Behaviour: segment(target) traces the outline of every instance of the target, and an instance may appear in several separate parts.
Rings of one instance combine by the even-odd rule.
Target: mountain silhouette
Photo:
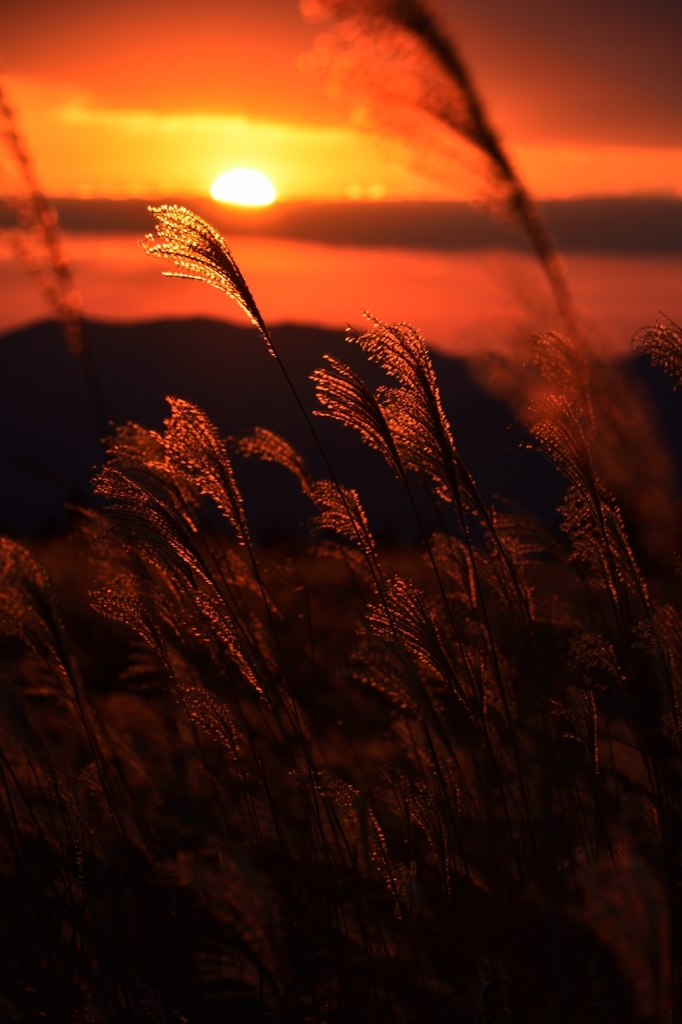
[[[211,320],[195,319],[123,325],[87,321],[84,329],[102,385],[111,422],[133,421],[158,430],[168,412],[166,395],[186,398],[206,411],[223,435],[237,435],[260,425],[279,432],[302,453],[315,477],[329,475],[314,437],[278,365],[254,330]],[[64,503],[87,504],[93,500],[89,482],[103,455],[78,362],[67,352],[58,322],[46,321],[0,336],[0,524],[12,534],[31,535],[65,525]],[[501,495],[552,522],[562,485],[559,475],[539,454],[524,447],[528,438],[505,403],[490,397],[474,379],[463,360],[434,354],[433,358],[443,401],[458,447],[486,499]],[[415,540],[418,533],[413,515],[380,455],[364,446],[356,434],[327,419],[310,417],[338,480],[359,490],[376,534],[388,540]],[[292,477],[279,466],[234,457],[253,532],[260,542],[298,533],[313,511]],[[381,381],[381,372],[338,332],[285,324],[273,330],[274,340],[306,410],[316,405],[310,374],[329,353],[349,363],[372,383]],[[680,464],[682,456],[674,419],[668,387],[658,373],[637,364],[649,387],[662,395],[663,422]],[[429,527],[438,528],[438,514],[427,501],[422,511]]]

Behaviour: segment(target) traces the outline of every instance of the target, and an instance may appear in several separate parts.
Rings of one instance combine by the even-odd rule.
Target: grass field
[[[373,389],[337,358],[316,372],[317,410],[346,425],[382,454],[403,487],[419,530],[426,501],[441,523],[415,547],[380,547],[370,532],[359,495],[328,477],[314,480],[288,442],[266,430],[224,440],[199,408],[175,398],[161,433],[128,424],[114,431],[96,486],[100,503],[67,535],[30,544],[2,540],[3,716],[0,761],[2,847],[1,1014],[15,1021],[581,1022],[674,1021],[679,1012],[681,781],[679,712],[682,644],[677,519],[669,516],[666,544],[652,545],[636,516],[624,518],[608,478],[627,495],[638,483],[612,472],[619,397],[581,346],[550,333],[535,340],[517,382],[516,404],[537,445],[567,481],[557,532],[518,509],[486,505],[462,460],[446,419],[428,351],[416,330],[374,322],[354,342],[384,371],[385,383]],[[245,456],[288,467],[311,503],[311,543],[260,549],[253,543],[232,464]],[[233,295],[271,346],[272,339],[226,246],[202,221],[172,209],[159,212],[160,254]],[[680,379],[680,329],[670,325],[642,333],[641,348]],[[659,501],[650,478],[638,490]]]
[[[348,332],[353,359],[334,350],[313,373],[314,409],[269,326],[226,242],[209,224],[181,206],[150,207],[158,232],[143,247],[179,275],[212,285],[252,323],[248,344],[262,346],[311,442],[315,462],[265,426],[227,438],[187,395],[170,395],[163,427],[109,422],[105,393],[54,207],[42,193],[10,107],[0,95],[4,140],[19,183],[11,201],[13,250],[58,318],[105,445],[88,507],[71,509],[68,529],[28,540],[0,537],[0,1020],[44,1024],[675,1024],[682,1019],[682,579],[679,482],[650,401],[627,366],[603,359],[604,344],[575,295],[550,228],[499,139],[460,52],[431,10],[415,0],[318,0],[302,6],[335,22],[312,53],[317,70],[366,127],[401,135],[422,171],[452,178],[465,146],[479,190],[496,215],[521,231],[545,283],[526,289],[526,319],[497,312],[471,287],[470,303],[494,324],[514,320],[503,345],[477,361],[476,376],[519,420],[518,438],[549,462],[563,482],[555,515],[542,517],[507,499],[484,497],[462,456],[426,343],[413,326],[367,318],[362,332]],[[346,486],[318,416],[352,431],[391,471],[415,542],[399,544],[373,531],[362,501],[375,482],[369,470]],[[271,490],[259,482],[261,503],[277,508],[286,469],[308,510],[307,534],[259,544],[238,481],[244,459],[274,473]],[[638,332],[635,349],[682,385],[682,330],[669,319]],[[284,285],[326,251],[308,243],[273,244]],[[0,440],[7,464],[63,487],[48,465]],[[416,264],[397,254],[383,266],[389,293],[400,295]],[[453,330],[447,304],[432,309],[428,283],[411,298],[433,325]],[[297,294],[309,293],[308,325],[318,316],[321,278],[310,276]],[[36,395],[57,385],[48,359],[35,365]],[[325,270],[336,302],[342,292],[338,251]],[[619,300],[618,333],[635,307],[630,292]],[[356,282],[372,265],[349,251]],[[530,335],[532,317],[562,329]],[[450,286],[454,257],[433,271]],[[271,383],[262,376],[253,397],[267,402]],[[110,288],[129,319],[139,314]],[[587,295],[595,266],[582,264]],[[109,239],[109,266],[122,255]],[[344,207],[333,230],[348,228]],[[386,206],[383,228],[397,229]]]

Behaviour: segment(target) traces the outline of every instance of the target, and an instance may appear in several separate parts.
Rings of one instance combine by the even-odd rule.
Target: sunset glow
[[[38,78],[23,78],[4,75],[6,94],[17,111],[43,187],[52,195],[119,198],[132,197],[200,196],[226,170],[226,154],[235,167],[257,168],[276,183],[278,201],[357,199],[370,200],[457,200],[477,198],[468,178],[455,167],[451,178],[419,174],[420,167],[399,160],[392,149],[351,125],[311,125],[250,117],[241,114],[102,107],[86,96],[77,96],[66,87],[61,90]],[[682,145],[545,140],[508,139],[508,147],[515,164],[536,197],[543,199],[601,195],[682,194]]]
[[[53,196],[167,198],[200,196],[228,168],[256,168],[274,181],[280,201],[478,199],[458,166],[443,174],[443,159],[369,135],[348,119],[345,103],[331,98],[323,80],[302,71],[324,24],[305,21],[295,0],[255,0],[247,5],[198,0],[191,11],[177,2],[123,0],[121,5],[87,5],[71,0],[56,4],[41,0],[12,0],[0,6],[4,88],[33,159],[42,187]],[[523,0],[529,17],[513,16],[514,5],[492,0],[489,7],[470,2],[437,5],[462,48],[497,128],[523,180],[537,198],[605,195],[682,194],[682,149],[677,22],[679,5],[663,3],[655,18],[636,4],[624,6],[616,38],[605,6],[582,1],[576,6]]]
[[[220,175],[213,183],[210,190],[211,197],[218,201],[237,205],[258,207],[269,205],[275,201],[276,191],[270,179],[259,171],[247,168],[234,168]]]

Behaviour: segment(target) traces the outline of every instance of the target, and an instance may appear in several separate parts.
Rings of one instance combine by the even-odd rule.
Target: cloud
[[[36,80],[14,79],[8,90],[16,105],[45,188],[53,194],[128,195],[205,195],[216,176],[233,166],[252,166],[272,179],[281,198],[340,198],[356,187],[363,194],[398,197],[447,197],[449,190],[434,185],[390,160],[378,145],[352,127],[318,127],[252,119],[238,114],[190,113],[168,113],[151,110],[105,109],[93,105],[85,95],[62,93],[56,97],[48,85]]]
[[[620,196],[637,194],[648,195],[664,194],[682,196],[682,146],[671,147],[636,145],[609,145],[590,143],[559,143],[510,144],[510,149],[524,178],[533,192],[544,198],[568,198],[580,196]]]
[[[7,76],[7,88],[45,189],[54,195],[163,197],[205,195],[216,176],[233,166],[251,166],[270,177],[282,199],[384,198],[403,199],[473,198],[472,190],[453,173],[452,185],[441,175],[436,183],[417,173],[418,161],[412,160],[410,169],[400,164],[398,151],[350,126],[312,126],[245,117],[237,113],[161,112],[150,109],[116,109],[95,105],[87,94],[37,78]],[[531,189],[541,198],[642,193],[682,194],[682,147],[641,146],[551,142],[514,144],[513,139],[508,146]]]

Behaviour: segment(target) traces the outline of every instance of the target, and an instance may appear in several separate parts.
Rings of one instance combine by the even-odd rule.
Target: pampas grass
[[[225,241],[213,227],[183,207],[151,207],[157,229],[144,246],[179,275],[216,287],[237,304],[276,360],[320,448],[327,475],[316,480],[288,440],[258,426],[245,437],[223,438],[203,410],[176,395],[160,432],[129,423],[112,429],[94,486],[98,501],[69,535],[28,546],[0,539],[0,901],[0,1015],[9,1021],[64,1024],[268,1022],[275,1024],[482,1024],[676,1021],[682,1010],[681,589],[670,552],[679,541],[671,516],[660,518],[663,540],[643,564],[619,495],[644,489],[639,458],[621,459],[628,435],[614,409],[629,392],[574,340],[549,332],[531,341],[523,371],[508,365],[517,412],[566,484],[556,531],[521,510],[483,500],[446,416],[428,348],[416,328],[367,317],[367,330],[347,336],[384,375],[375,388],[337,357],[315,370],[316,409],[304,408],[253,295]],[[544,268],[566,326],[575,329],[575,313],[558,254],[536,208],[501,146],[457,49],[419,0],[323,0],[316,8],[338,22],[323,54],[334,85],[360,98],[367,122],[399,109],[424,114],[439,136],[463,138],[482,161],[494,206],[522,225]],[[381,455],[402,487],[421,541],[413,548],[385,547],[374,537],[360,491],[343,486],[315,430],[315,415],[334,419]],[[6,142],[24,181],[16,235],[41,246],[41,278],[75,355],[88,360],[56,221],[39,188],[10,111],[3,101]],[[281,465],[293,475],[309,505],[309,544],[262,549],[253,540],[237,471],[243,457]],[[678,379],[682,358],[680,329],[671,323],[644,329],[640,348]],[[427,530],[422,511],[430,505],[439,529]]]
[[[84,333],[81,296],[76,287],[72,270],[63,246],[57,211],[42,190],[28,149],[21,135],[15,116],[0,84],[0,130],[11,167],[17,180],[14,191],[3,198],[14,214],[15,227],[8,232],[10,244],[17,260],[33,279],[49,310],[61,323],[67,348],[77,359],[84,377],[95,422],[101,437],[107,433],[109,421],[100,380]]]
[[[446,148],[445,175],[453,181],[460,167],[475,158],[475,190],[482,190],[491,208],[520,227],[543,268],[564,326],[574,334],[578,332],[578,320],[561,256],[538,207],[522,181],[491,122],[481,96],[455,42],[431,7],[420,0],[302,0],[301,9],[311,20],[332,20],[333,28],[319,37],[313,51],[301,61],[303,68],[326,79],[329,93],[349,105],[355,124],[407,140],[408,149],[419,154],[419,172],[428,171],[428,152]],[[465,141],[465,151],[452,149],[452,139]]]
[[[170,397],[168,419],[159,433],[128,423],[110,436],[106,461],[95,482],[101,506],[83,517],[78,534],[28,550],[6,539],[0,548],[3,695],[0,770],[2,1010],[8,1020],[63,1021],[501,1022],[674,1021],[679,1011],[681,834],[680,717],[682,634],[679,578],[661,565],[652,576],[639,565],[616,499],[599,475],[589,366],[571,342],[550,333],[536,340],[533,360],[544,385],[530,421],[536,443],[567,481],[558,532],[518,511],[486,505],[458,450],[426,346],[414,327],[369,320],[367,332],[348,338],[384,369],[385,383],[374,389],[338,359],[315,372],[319,413],[334,418],[382,454],[406,493],[422,535],[421,549],[385,549],[375,541],[359,494],[331,478],[314,479],[287,440],[261,429],[242,439],[222,438],[201,409]],[[259,549],[252,540],[234,465],[242,456],[278,463],[292,472],[310,503],[310,547]],[[226,291],[270,340],[252,296],[223,239],[189,210],[155,210],[162,237],[150,250]],[[678,366],[678,334],[658,328],[642,337],[665,366]],[[434,502],[442,527],[429,535],[418,517],[424,499]]]
[[[8,199],[14,210],[17,228],[12,240],[15,254],[34,278],[48,306],[63,323],[68,348],[75,355],[81,355],[83,348],[82,329],[80,313],[81,299],[75,285],[71,269],[64,253],[60,235],[58,217],[55,209],[40,189],[34,167],[26,146],[20,134],[14,114],[0,86],[0,117],[2,121],[2,134],[8,156],[18,174],[19,182],[17,194]]]

